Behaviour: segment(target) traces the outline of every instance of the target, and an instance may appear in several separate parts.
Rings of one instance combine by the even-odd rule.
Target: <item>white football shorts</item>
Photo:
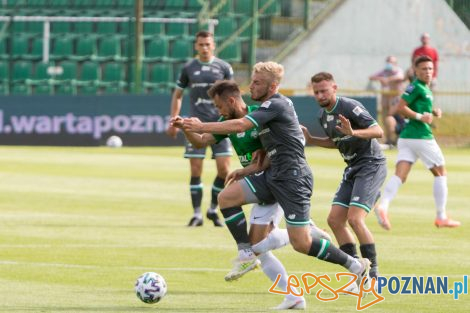
[[[397,159],[397,163],[401,161],[407,161],[414,164],[418,158],[421,159],[425,166],[429,169],[433,168],[437,166],[441,166],[445,165],[445,160],[441,150],[437,143],[434,139],[411,139],[399,138],[397,144],[398,152]]]
[[[254,204],[251,211],[250,224],[268,225],[272,222],[274,226],[278,226],[284,214],[282,209],[278,203],[264,205]]]

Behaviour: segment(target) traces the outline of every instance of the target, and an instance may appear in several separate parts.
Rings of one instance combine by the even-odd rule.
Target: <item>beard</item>
[[[267,97],[268,93],[267,89],[263,94],[258,96],[259,97],[254,97],[252,93],[251,95],[251,99],[255,101],[261,101]]]

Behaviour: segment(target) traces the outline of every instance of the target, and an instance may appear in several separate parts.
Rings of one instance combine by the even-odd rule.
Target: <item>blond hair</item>
[[[252,73],[254,74],[257,73],[266,73],[272,78],[272,82],[276,82],[274,83],[280,84],[284,74],[284,68],[281,64],[274,62],[271,61],[267,62],[259,62],[254,65]]]

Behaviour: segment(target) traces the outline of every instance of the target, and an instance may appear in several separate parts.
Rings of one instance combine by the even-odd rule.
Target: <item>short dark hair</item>
[[[218,80],[211,86],[207,92],[208,96],[213,99],[215,96],[224,97],[232,96],[235,97],[239,97],[241,96],[241,92],[238,85],[235,81],[231,80]]]
[[[418,67],[419,64],[425,62],[433,62],[433,61],[429,56],[425,55],[420,55],[422,56],[419,56],[415,59],[414,64],[415,67]]]
[[[195,37],[196,39],[200,37],[205,38],[212,37],[213,39],[214,35],[211,32],[203,30],[198,32],[197,32]]]
[[[334,83],[334,79],[333,75],[327,72],[320,72],[311,77],[311,83],[318,83],[324,81],[333,81]]]

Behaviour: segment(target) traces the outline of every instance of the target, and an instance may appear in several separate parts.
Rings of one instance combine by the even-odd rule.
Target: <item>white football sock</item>
[[[434,199],[436,208],[436,212],[437,218],[442,219],[447,219],[446,210],[447,197],[448,193],[447,181],[447,177],[445,176],[437,176],[434,178],[433,191]]]
[[[268,235],[267,237],[258,243],[252,246],[253,250],[256,254],[261,254],[271,250],[277,249],[283,247],[289,243],[289,237],[286,229],[282,229],[275,227]]]
[[[384,189],[382,197],[381,196],[380,208],[387,212],[389,207],[390,202],[394,199],[402,183],[401,179],[398,176],[394,175],[389,179]]]
[[[283,291],[286,291],[288,275],[283,265],[278,258],[273,255],[269,250],[268,252],[262,254],[257,257],[261,262],[261,266],[263,271],[268,278],[273,282],[275,282],[279,273],[281,276],[277,285],[278,288]],[[290,293],[284,297],[288,299],[292,299],[294,300],[298,298]],[[299,292],[296,287],[291,287],[293,292],[298,294]]]

